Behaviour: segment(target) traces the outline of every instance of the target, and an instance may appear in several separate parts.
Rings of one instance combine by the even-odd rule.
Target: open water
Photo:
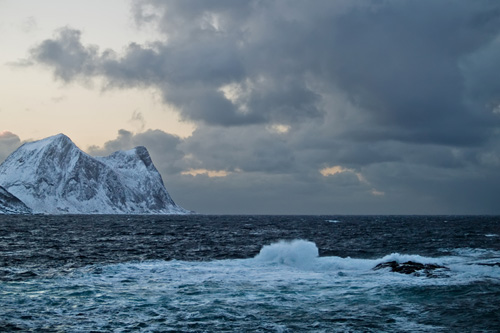
[[[0,331],[69,332],[304,332],[500,332],[500,217],[490,216],[190,216],[0,216]],[[441,268],[405,274],[391,271],[390,267],[374,270],[378,264],[394,261],[404,263],[410,261]]]

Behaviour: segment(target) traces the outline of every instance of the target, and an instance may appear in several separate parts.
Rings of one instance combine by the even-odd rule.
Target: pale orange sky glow
[[[20,136],[21,140],[30,140],[39,139],[62,132],[69,136],[83,149],[93,145],[100,145],[116,137],[118,130],[125,129],[135,132],[140,132],[147,128],[157,128],[182,137],[190,136],[195,126],[188,122],[180,121],[178,114],[173,107],[163,104],[158,92],[153,89],[129,89],[125,91],[102,90],[103,84],[99,79],[88,81],[83,84],[56,82],[48,70],[42,66],[23,66],[23,62],[29,57],[29,50],[42,39],[52,35],[57,28],[70,25],[85,30],[85,40],[104,49],[111,48],[119,50],[126,46],[132,39],[137,42],[145,42],[154,35],[151,31],[138,29],[131,18],[129,1],[93,1],[79,2],[57,1],[43,2],[0,0],[0,39],[2,46],[0,57],[0,130],[8,130]],[[141,115],[141,121],[132,116]]]

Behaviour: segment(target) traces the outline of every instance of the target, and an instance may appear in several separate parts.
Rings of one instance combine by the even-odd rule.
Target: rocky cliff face
[[[0,214],[31,214],[31,209],[26,206],[23,202],[9,192],[7,190],[0,186]]]
[[[78,214],[183,214],[189,212],[175,204],[165,188],[161,176],[155,168],[146,148],[138,147],[129,151],[119,151],[107,157],[92,157],[82,151],[65,135],[61,134],[38,141],[24,144],[9,156],[0,166],[0,185],[17,197],[36,213],[59,214],[63,213]]]

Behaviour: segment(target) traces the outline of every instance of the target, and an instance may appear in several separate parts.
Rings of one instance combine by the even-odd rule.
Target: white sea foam
[[[381,286],[388,283],[419,284],[462,284],[489,278],[500,280],[500,267],[488,264],[500,262],[500,251],[473,249],[458,249],[454,255],[435,258],[417,255],[393,253],[377,259],[365,259],[333,256],[319,257],[319,252],[315,243],[304,240],[294,240],[292,241],[282,241],[264,246],[254,258],[218,260],[206,262],[176,261],[157,261],[133,262],[100,266],[92,266],[75,271],[71,278],[104,282],[112,284],[125,280],[136,281],[147,284],[168,283],[192,284],[196,285],[205,281],[215,281],[239,283],[265,283],[269,286],[275,282],[296,284],[300,280],[308,281],[315,280],[324,284],[342,283],[342,279],[353,281],[354,278],[361,285],[368,283]],[[434,279],[424,278],[392,272],[388,269],[382,270],[372,270],[378,264],[392,261],[402,263],[410,261],[425,264],[434,264],[444,266],[448,268],[442,278]]]
[[[292,266],[306,267],[311,265],[315,262],[319,255],[319,251],[316,245],[312,242],[301,240],[294,240],[289,242],[283,241],[269,245],[263,247],[260,252],[255,258],[256,261],[268,263],[281,264]]]
[[[396,261],[398,263],[402,263],[411,261],[413,262],[425,264],[430,264],[443,265],[443,258],[438,258],[426,257],[418,255],[401,254],[397,253],[393,253],[391,254],[383,257],[383,258],[376,260],[376,262],[380,263],[392,261]]]
[[[384,331],[408,330],[408,323],[414,323],[416,329],[433,330],[432,326],[423,326],[415,320],[414,313],[421,311],[418,297],[409,301],[405,293],[427,287],[446,288],[457,285],[464,286],[477,281],[500,281],[500,267],[478,265],[485,259],[485,252],[464,251],[468,256],[455,255],[437,258],[395,253],[376,259],[343,258],[335,256],[319,257],[317,245],[305,239],[265,245],[255,258],[211,261],[206,262],[172,261],[152,261],[90,266],[75,271],[71,274],[54,279],[35,279],[30,285],[10,284],[5,286],[3,296],[7,305],[26,304],[26,313],[40,313],[47,310],[48,304],[58,304],[64,316],[54,315],[62,321],[60,330],[73,330],[76,319],[80,330],[134,330],[129,325],[139,322],[146,323],[149,331],[177,328],[181,331],[196,330],[229,330],[238,331],[253,330],[268,331],[307,330],[313,324],[317,331],[328,331],[332,323],[338,322],[337,330],[353,330],[346,318],[345,309],[350,308],[350,315],[374,321],[371,325],[378,325],[384,308],[394,308],[393,323],[378,327]],[[443,276],[436,278],[395,273],[388,269],[372,270],[377,264],[393,260],[399,262],[411,261],[444,265],[450,269]],[[35,327],[43,318],[35,316],[33,320]],[[78,317],[83,312],[86,318]],[[155,320],[160,317],[164,322]]]

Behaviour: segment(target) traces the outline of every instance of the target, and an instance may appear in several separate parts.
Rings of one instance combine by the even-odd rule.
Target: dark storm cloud
[[[119,150],[128,150],[138,146],[145,146],[148,150],[155,164],[163,174],[173,174],[178,173],[182,170],[181,167],[182,159],[185,155],[178,147],[181,141],[179,137],[164,132],[159,130],[150,130],[137,134],[121,129],[116,139],[106,142],[102,147],[92,146],[87,149],[90,155],[99,156],[105,156]]]
[[[145,132],[136,134],[123,129],[119,131],[116,139],[106,142],[103,147],[91,146],[86,150],[92,155],[102,156],[108,155],[118,150],[127,150],[140,145],[147,147],[154,161],[163,172],[170,174],[178,174],[182,171],[193,169],[202,169],[232,172],[260,172],[271,173],[290,172],[294,164],[294,154],[284,138],[279,134],[271,133],[267,130],[256,127],[244,128],[237,127],[224,132],[213,128],[198,129],[188,138],[183,139],[159,130],[149,130]]]
[[[498,124],[498,118],[493,116],[489,110],[484,108],[471,108],[463,101],[468,97],[464,88],[464,74],[459,65],[462,58],[493,42],[500,28],[500,17],[497,4],[492,2],[486,3],[415,1],[390,2],[390,6],[377,6],[373,11],[359,10],[344,16],[334,24],[333,31],[346,31],[334,34],[335,45],[343,46],[333,53],[332,69],[328,71],[353,100],[355,104],[365,108],[371,117],[371,124],[379,125],[389,133],[383,136],[405,141],[429,142],[466,145],[483,140],[491,122]]]
[[[155,165],[160,172],[169,191],[177,203],[187,208],[196,210],[201,213],[314,213],[331,213],[334,208],[337,213],[353,211],[356,205],[361,201],[370,209],[371,188],[360,182],[354,174],[337,175],[326,180],[316,171],[308,175],[296,176],[308,170],[299,166],[305,161],[294,161],[295,155],[286,148],[287,143],[285,138],[278,139],[277,134],[254,129],[254,131],[228,133],[213,130],[203,133],[199,133],[185,139],[180,139],[158,130],[135,134],[121,129],[116,139],[109,141],[102,147],[91,147],[87,150],[93,155],[106,155],[118,149],[130,149],[137,145],[145,145],[150,152]],[[183,174],[183,171],[200,168],[228,171],[228,175],[223,177],[210,177],[206,174],[195,175]],[[181,152],[189,150],[190,154],[185,154]],[[305,158],[299,154],[298,158]]]
[[[0,163],[2,163],[5,159],[11,153],[20,146],[21,142],[20,138],[15,134],[7,131],[3,131],[5,132],[0,132]]]
[[[89,153],[104,155],[120,149],[129,149],[138,145],[145,145],[149,150],[156,166],[163,176],[167,187],[178,203],[203,213],[387,213],[389,201],[390,213],[441,213],[445,212],[468,213],[495,213],[496,206],[490,195],[494,194],[500,180],[496,171],[500,165],[499,151],[491,151],[484,155],[471,147],[458,149],[444,146],[412,145],[397,142],[368,145],[352,142],[339,142],[327,150],[309,148],[295,149],[298,144],[292,141],[293,133],[284,134],[274,133],[253,126],[244,132],[240,126],[222,131],[212,128],[198,130],[189,138],[181,139],[159,130],[136,134],[123,130],[119,132],[117,139],[107,142],[103,148],[91,147]],[[341,164],[352,171],[325,177],[318,172],[319,168]],[[193,177],[182,173],[192,169],[204,169],[229,172],[226,177],[210,177],[204,173]],[[360,181],[358,173],[362,174],[364,180]],[[474,164],[485,164],[477,169]],[[482,197],[471,200],[471,195]]]
[[[497,61],[500,57],[500,41],[497,36],[496,41],[481,48],[464,58],[461,62],[461,67],[464,74],[465,82],[464,82],[469,102],[476,103],[472,106],[480,108],[482,107],[488,109],[498,117],[500,114],[500,80],[497,74],[499,66]]]
[[[152,88],[160,91],[166,104],[175,106],[183,118],[195,122],[198,127],[190,138],[181,139],[160,131],[148,131],[137,135],[122,130],[117,139],[90,150],[101,153],[141,144],[148,147],[164,174],[174,175],[172,183],[181,196],[200,203],[211,195],[201,192],[188,194],[190,188],[205,185],[235,206],[254,197],[267,198],[272,194],[283,213],[287,204],[324,212],[329,202],[336,207],[352,207],[362,202],[365,212],[381,212],[377,207],[397,207],[398,212],[445,212],[466,207],[471,212],[492,212],[495,206],[489,198],[500,186],[500,180],[495,171],[500,164],[500,61],[500,3],[496,1],[304,1],[298,0],[250,1],[170,1],[138,0],[133,3],[133,15],[138,25],[155,29],[162,34],[161,40],[145,45],[132,43],[120,52],[82,44],[80,30],[62,28],[55,37],[44,41],[32,49],[29,61],[49,66],[56,77],[64,81],[102,79],[105,89]],[[228,177],[187,176],[180,173],[189,169],[224,170]],[[339,165],[343,171],[323,177],[318,170]],[[463,186],[474,188],[474,200],[466,204],[466,191],[457,190]],[[204,207],[214,212],[211,200]],[[255,204],[265,206],[265,199],[260,199]]]
[[[262,172],[271,173],[292,172],[295,167],[295,155],[293,148],[283,135],[276,133],[271,133],[267,129],[256,126],[251,126],[243,128],[230,128],[222,131],[217,128],[201,128],[196,130],[193,135],[185,140],[181,147],[186,151],[194,155],[198,161],[198,165],[192,165],[193,168],[199,167],[214,170],[220,170],[231,171],[240,170],[244,172]]]
[[[486,105],[498,103],[497,89],[500,79],[491,74],[498,70],[496,38],[500,29],[500,6],[497,2],[415,1],[353,1],[349,2],[315,1],[313,5],[304,1],[135,1],[136,22],[154,25],[165,34],[166,40],[150,45],[131,44],[121,55],[109,50],[99,53],[96,47],[82,45],[79,31],[65,28],[53,39],[46,40],[32,50],[33,60],[52,67],[55,75],[66,82],[79,77],[103,76],[109,87],[151,86],[161,90],[166,103],[176,105],[185,118],[213,125],[236,125],[279,122],[291,124],[323,117],[325,112],[335,112],[320,108],[325,91],[315,91],[315,85],[321,84],[331,90],[340,89],[363,114],[368,123],[356,135],[372,140],[392,139],[413,142],[439,143],[457,145],[477,144],[487,137],[492,125],[498,126],[498,117]],[[230,98],[220,89],[231,84],[237,93]]]
[[[61,28],[58,32],[55,39],[44,40],[40,45],[31,51],[33,59],[52,68],[56,77],[66,82],[70,82],[78,77],[83,77],[94,74],[97,64],[97,47],[93,46],[88,46],[84,47],[80,42],[81,32],[75,29]]]

